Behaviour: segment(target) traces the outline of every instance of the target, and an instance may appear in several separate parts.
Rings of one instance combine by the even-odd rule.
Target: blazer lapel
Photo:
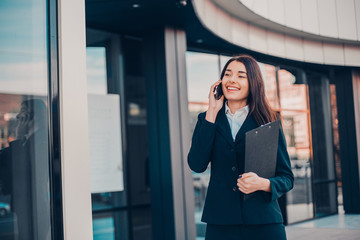
[[[235,143],[237,143],[245,138],[245,133],[259,126],[252,115],[248,115],[243,124],[239,130],[235,138]]]
[[[225,104],[222,109],[219,112],[217,118],[217,128],[221,134],[230,145],[232,146],[234,145],[234,141],[232,135],[230,126],[227,118],[225,112]]]

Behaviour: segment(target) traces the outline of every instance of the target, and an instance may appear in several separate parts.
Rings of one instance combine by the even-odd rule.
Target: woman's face
[[[222,86],[225,98],[229,101],[240,101],[238,102],[246,101],[248,97],[249,93],[249,84],[247,75],[247,71],[244,64],[240,62],[234,61],[233,61],[228,65],[222,80]]]

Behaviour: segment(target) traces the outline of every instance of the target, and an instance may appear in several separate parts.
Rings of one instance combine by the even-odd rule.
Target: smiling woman
[[[282,240],[286,239],[285,229],[283,224],[283,220],[277,200],[282,195],[292,189],[294,179],[284,137],[281,129],[279,136],[276,168],[274,177],[264,178],[253,172],[244,172],[245,146],[245,133],[262,125],[277,120],[276,113],[271,108],[265,96],[264,84],[259,66],[255,59],[247,55],[240,55],[229,60],[225,65],[221,74],[221,79],[212,85],[209,94],[209,106],[207,111],[199,114],[198,119],[193,135],[191,147],[188,156],[188,164],[193,171],[199,173],[205,171],[211,162],[211,169],[210,181],[206,197],[203,213],[201,220],[207,224],[205,240],[248,238],[257,240],[270,238]],[[223,96],[219,98],[215,97],[214,89],[222,83]],[[245,200],[243,195],[251,193],[250,197]],[[260,149],[266,146],[255,146]]]

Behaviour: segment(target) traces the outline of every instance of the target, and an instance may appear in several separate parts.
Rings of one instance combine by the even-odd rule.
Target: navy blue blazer
[[[234,141],[232,136],[230,127],[225,112],[225,106],[219,112],[214,123],[208,122],[205,118],[205,112],[199,114],[197,123],[193,134],[191,147],[188,156],[188,164],[193,171],[200,173],[206,170],[209,163],[211,162],[211,175],[201,221],[211,224],[259,224],[282,223],[283,219],[281,213],[277,200],[280,196],[292,189],[294,178],[291,168],[289,156],[287,151],[285,139],[281,129],[280,131],[277,158],[276,172],[275,177],[270,178],[271,188],[271,193],[260,191],[253,193],[251,198],[244,200],[243,193],[237,188],[237,177],[244,172],[245,133],[259,126],[252,115],[249,115],[238,132]]]

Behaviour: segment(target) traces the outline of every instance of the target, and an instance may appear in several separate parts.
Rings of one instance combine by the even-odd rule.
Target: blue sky
[[[47,81],[48,77],[47,68],[47,35],[46,12],[46,0],[1,0],[0,3],[0,93],[25,94],[46,95],[47,91]]]
[[[91,94],[107,94],[107,87],[106,64],[106,58],[105,47],[87,47],[86,50],[87,77],[88,87],[88,93]]]
[[[219,80],[220,74],[218,59],[218,55],[208,54],[202,53],[186,52],[186,65],[187,77],[188,93],[188,97],[189,101],[194,102],[207,102],[210,89],[211,85],[218,80]]]

